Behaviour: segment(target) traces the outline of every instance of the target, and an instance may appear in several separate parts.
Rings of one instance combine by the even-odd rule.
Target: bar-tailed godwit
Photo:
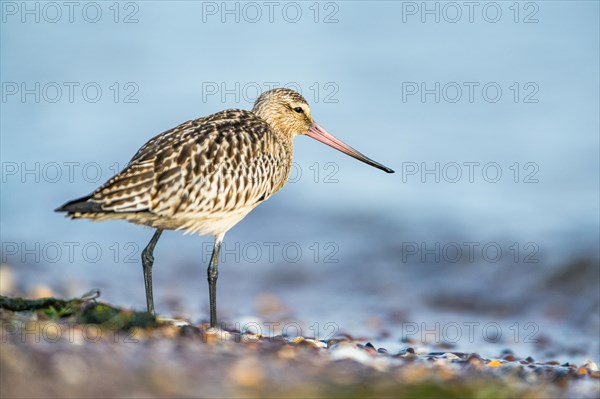
[[[339,140],[322,128],[313,120],[308,103],[300,94],[288,89],[279,88],[261,94],[250,111],[235,109],[226,110],[209,116],[189,121],[154,137],[141,147],[123,170],[89,195],[69,202],[55,210],[66,213],[71,219],[86,218],[96,221],[123,220],[156,228],[155,233],[142,253],[142,260],[148,313],[154,314],[152,283],[153,250],[163,230],[184,230],[188,233],[214,236],[214,247],[207,271],[208,277],[211,327],[217,327],[216,287],[220,246],[226,232],[239,222],[253,209],[282,188],[288,179],[292,164],[293,140],[296,135],[307,135],[372,166],[390,173],[394,171],[376,162]]]

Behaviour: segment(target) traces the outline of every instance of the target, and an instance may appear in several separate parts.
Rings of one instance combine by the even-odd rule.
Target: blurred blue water
[[[519,4],[518,24],[510,3],[499,3],[503,15],[497,23],[486,22],[479,5],[470,24],[466,7],[459,22],[449,23],[454,14],[442,14],[438,24],[431,16],[407,13],[421,2],[348,2],[294,3],[303,13],[296,24],[280,12],[288,3],[279,3],[271,23],[264,4],[260,21],[250,23],[255,14],[241,3],[229,2],[227,7],[240,9],[240,23],[233,14],[221,14],[222,2],[145,2],[120,3],[119,22],[133,11],[138,23],[115,23],[112,2],[99,2],[103,15],[97,23],[88,23],[77,10],[72,24],[65,13],[58,23],[34,22],[31,17],[3,9],[0,64],[3,83],[1,153],[2,160],[1,225],[3,242],[65,246],[65,242],[98,243],[105,253],[100,262],[90,262],[77,249],[74,261],[63,255],[53,264],[25,256],[22,249],[2,260],[12,264],[42,264],[27,277],[42,282],[64,276],[102,286],[110,299],[134,285],[129,304],[144,306],[138,263],[130,265],[123,258],[132,242],[135,263],[152,232],[120,222],[97,224],[67,221],[51,210],[68,200],[89,193],[121,167],[147,139],[183,121],[231,107],[251,108],[257,86],[264,90],[273,82],[298,85],[312,105],[312,114],[323,127],[375,159],[397,170],[389,176],[304,137],[296,139],[296,179],[227,235],[231,243],[298,243],[305,252],[301,264],[310,263],[311,244],[335,243],[335,258],[359,276],[368,259],[395,268],[397,252],[385,254],[377,249],[407,242],[436,242],[440,240],[484,243],[495,239],[517,244],[535,243],[544,259],[559,261],[581,254],[598,254],[599,236],[599,3],[555,1]],[[202,243],[211,241],[169,233],[157,246],[157,258],[194,265],[201,286],[206,254],[200,259]],[[55,82],[64,90],[56,103],[51,85],[36,103],[34,94],[8,93],[25,82],[28,88]],[[177,273],[193,273],[186,268],[157,267],[156,276],[171,281],[170,291],[183,284]],[[272,274],[274,264],[299,268],[278,252],[274,263],[261,258],[253,267]],[[91,102],[80,91],[89,81],[103,90],[99,101]],[[309,272],[331,278],[340,270],[312,265]],[[438,95],[409,95],[408,89],[434,88],[439,81]],[[244,277],[245,262],[233,258],[226,261]],[[77,83],[71,103],[65,82]],[[439,162],[438,175],[421,173],[423,168],[434,169]],[[525,17],[535,11],[536,23],[523,23]],[[460,100],[453,102],[457,85],[463,91]],[[495,86],[503,91],[497,102],[493,102]],[[473,102],[468,99],[468,84],[474,87]],[[337,298],[335,289],[319,298]],[[492,84],[491,91],[481,94],[485,84]],[[457,164],[463,175],[454,180]],[[469,165],[473,165],[473,180],[469,181]],[[503,175],[493,183],[498,168]],[[315,24],[315,6],[320,10]],[[328,14],[334,21],[323,23]]]
[[[68,102],[66,86],[58,103],[35,102],[30,94],[22,104],[17,93],[2,102],[2,162],[35,163],[58,162],[64,176],[55,183],[31,182],[35,175],[3,175],[2,206],[3,231],[10,236],[31,237],[32,231],[42,236],[48,223],[61,230],[74,228],[48,211],[66,199],[89,192],[99,183],[87,183],[75,170],[75,183],[68,182],[64,162],[97,162],[108,179],[114,162],[123,166],[134,151],[149,137],[182,121],[229,107],[250,108],[255,86],[266,87],[267,82],[297,82],[311,101],[318,86],[321,101],[313,104],[313,114],[324,126],[371,156],[396,168],[399,173],[389,177],[306,139],[297,139],[296,159],[308,178],[312,163],[332,161],[339,165],[338,184],[316,184],[306,177],[285,191],[272,205],[310,212],[316,207],[357,212],[380,210],[385,216],[419,222],[424,214],[485,233],[523,234],[530,241],[562,232],[598,239],[598,5],[593,2],[556,2],[539,4],[536,24],[513,23],[514,13],[505,6],[499,23],[488,23],[476,12],[472,24],[465,17],[455,24],[445,22],[443,12],[441,22],[420,23],[420,15],[403,15],[403,2],[343,2],[330,9],[321,4],[321,19],[333,12],[339,23],[314,23],[311,5],[302,3],[303,17],[294,25],[275,12],[273,24],[265,16],[257,23],[248,23],[252,9],[240,8],[241,23],[235,23],[235,15],[210,15],[202,2],[178,2],[176,8],[163,2],[140,2],[135,16],[139,23],[115,24],[108,4],[102,3],[103,17],[97,24],[87,23],[75,12],[73,22],[43,23],[21,23],[17,16],[7,15],[2,28],[2,82],[78,83],[97,82],[104,92],[97,104],[85,101],[77,88],[73,103]],[[431,94],[423,104],[415,94],[402,101],[402,82],[425,82],[429,88],[451,82],[498,83],[504,92],[497,104],[485,101],[477,88],[473,103],[468,102],[466,85],[459,103],[435,102]],[[407,175],[403,182],[401,171],[407,162],[445,165],[454,161],[463,167],[460,183],[434,182],[434,176]],[[464,162],[499,163],[504,177],[495,184],[484,181],[476,168],[475,183],[468,183]],[[512,83],[535,82],[539,103],[514,103]],[[537,164],[539,184],[514,183],[514,162],[520,163],[521,181],[531,169],[523,169],[528,161]],[[213,83],[234,89],[237,81],[245,89],[237,102],[234,95],[209,95],[202,89]],[[125,82],[136,83],[135,104],[123,104]],[[113,102],[112,82],[121,85],[120,103]],[[338,103],[324,103],[326,93]],[[534,90],[521,88],[520,98]],[[134,10],[122,9],[120,19]]]

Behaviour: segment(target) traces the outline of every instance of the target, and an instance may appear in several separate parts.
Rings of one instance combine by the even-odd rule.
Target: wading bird
[[[189,121],[156,136],[139,149],[124,169],[88,196],[71,201],[56,209],[73,219],[86,218],[94,221],[123,220],[155,228],[155,232],[142,254],[142,261],[148,312],[154,315],[152,284],[153,250],[163,230],[184,230],[188,233],[214,236],[214,246],[207,272],[208,276],[211,327],[217,327],[216,292],[220,246],[226,232],[239,222],[253,209],[282,188],[288,179],[292,163],[294,136],[307,135],[355,158],[388,173],[394,173],[391,169],[376,162],[339,140],[322,128],[313,120],[308,103],[301,95],[292,90],[280,88],[262,93],[256,101],[252,111],[230,109],[205,117]]]

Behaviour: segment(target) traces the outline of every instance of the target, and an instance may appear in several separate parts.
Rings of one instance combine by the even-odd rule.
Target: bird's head
[[[315,122],[311,115],[310,107],[306,100],[298,93],[290,89],[284,88],[276,88],[263,93],[257,98],[252,111],[258,116],[265,120],[277,134],[285,135],[289,140],[298,135],[307,135],[344,153],[370,165],[390,173],[394,173],[393,170],[372,160],[335,137],[329,133]]]
[[[310,107],[302,95],[292,90],[284,88],[277,88],[263,93],[258,97],[254,105],[253,112],[263,119],[267,121],[272,128],[278,133],[286,134],[291,137],[302,134],[306,134],[314,122],[310,112]]]

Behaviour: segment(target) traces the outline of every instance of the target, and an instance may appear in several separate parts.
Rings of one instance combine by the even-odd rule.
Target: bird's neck
[[[267,122],[273,132],[281,139],[291,142],[296,133],[293,126],[292,126],[286,121],[282,115],[282,112],[277,112],[277,110],[272,107],[260,106],[263,104],[258,104],[253,108],[252,112],[263,120]]]

